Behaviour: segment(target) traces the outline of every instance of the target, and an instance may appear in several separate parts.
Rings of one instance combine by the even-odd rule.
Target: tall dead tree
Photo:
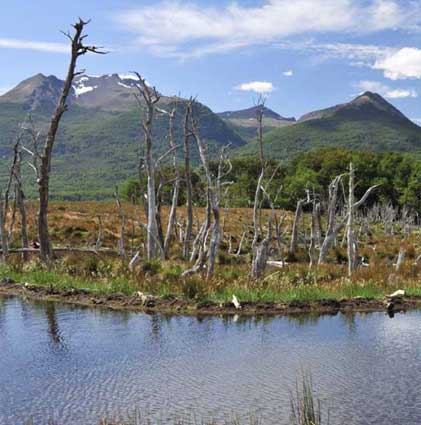
[[[27,217],[25,203],[25,197],[23,189],[21,170],[22,156],[22,149],[21,142],[23,134],[22,132],[17,138],[14,148],[14,157],[11,169],[9,185],[9,188],[13,179],[16,185],[15,195],[15,199],[21,218],[21,245],[24,250],[29,248],[28,236],[27,227]],[[27,251],[23,251],[22,257],[23,261],[27,261],[29,259],[29,255]]]
[[[291,257],[294,257],[296,253],[298,245],[299,229],[299,224],[300,224],[303,212],[303,207],[307,200],[307,198],[305,199],[301,199],[297,201],[296,209],[295,213],[294,218],[292,229],[290,245],[289,249],[289,253]]]
[[[355,198],[354,194],[355,188],[355,170],[352,161],[349,166],[349,178],[348,191],[349,189],[347,204],[347,243],[348,265],[348,276],[351,276],[356,266],[357,252],[357,241],[355,237],[354,228],[354,218],[356,209],[360,207],[366,200],[372,191],[380,185],[375,185],[370,187],[359,201],[355,203]]]
[[[231,171],[232,167],[230,162],[228,171],[223,171],[223,165],[227,160],[225,150],[225,148],[222,149],[216,178],[214,183],[209,165],[205,146],[200,136],[197,121],[192,117],[191,121],[192,133],[197,145],[207,184],[207,189],[208,207],[212,213],[213,221],[211,231],[210,242],[207,257],[207,279],[211,278],[214,273],[215,264],[221,237],[220,214],[220,207],[222,183],[223,178]],[[209,230],[209,219],[207,216],[206,221],[205,229]]]
[[[186,106],[184,117],[183,133],[184,131],[183,144],[184,168],[184,177],[186,188],[186,224],[184,233],[183,250],[183,256],[186,260],[189,256],[191,246],[193,229],[193,194],[190,164],[190,137],[192,136],[189,123],[193,112],[193,98],[190,98]]]
[[[1,190],[0,195],[0,234],[2,250],[2,261],[5,262],[7,261],[8,253],[8,240],[5,226],[5,222],[7,214],[6,203],[4,194]]]
[[[175,231],[177,208],[179,198],[180,184],[180,172],[177,159],[176,150],[177,147],[175,143],[174,126],[174,122],[177,110],[177,101],[175,101],[173,106],[170,112],[166,111],[162,109],[158,109],[158,111],[168,116],[169,120],[169,124],[168,135],[170,148],[173,154],[173,160],[174,180],[173,187],[172,200],[164,242],[164,252],[166,257],[168,257],[171,240],[172,233]]]
[[[53,252],[49,233],[48,222],[49,185],[52,157],[52,153],[56,136],[62,116],[67,109],[67,100],[70,93],[74,78],[82,72],[76,72],[76,67],[78,58],[88,53],[105,54],[98,47],[85,45],[84,41],[87,35],[83,35],[84,28],[88,23],[79,18],[79,21],[73,25],[74,30],[74,34],[66,33],[65,35],[69,38],[71,45],[71,58],[66,77],[58,103],[50,122],[42,152],[40,155],[40,162],[38,172],[39,176],[37,181],[39,194],[39,201],[38,228],[40,248],[40,254],[43,261],[50,262],[53,258]]]
[[[335,177],[332,181],[329,186],[328,208],[327,211],[327,226],[326,233],[321,246],[319,255],[318,264],[321,264],[325,262],[329,250],[338,231],[345,225],[346,221],[346,217],[342,218],[337,224],[336,220],[338,205],[338,195],[339,185],[343,176],[344,175],[340,175]]]
[[[265,99],[261,96],[260,96],[257,103],[256,108],[257,130],[257,136],[259,143],[259,156],[261,168],[262,170],[264,167],[264,162],[263,139],[263,122],[265,103]]]
[[[156,194],[155,169],[156,164],[153,157],[152,146],[153,148],[153,139],[152,130],[154,114],[156,106],[160,99],[160,96],[155,88],[149,86],[139,73],[135,73],[140,83],[136,86],[139,93],[135,96],[138,101],[139,106],[143,111],[142,98],[146,106],[146,113],[142,120],[142,126],[144,134],[144,143],[145,151],[144,158],[147,177],[147,224],[146,228],[147,232],[147,256],[148,260],[152,260],[162,256],[163,251],[158,230]]]
[[[318,205],[319,205],[316,201],[316,197],[313,189],[312,200],[311,222],[310,233],[309,258],[309,267],[311,268],[315,265],[317,261],[316,250],[316,246],[318,242],[318,235],[317,237],[318,229],[317,231],[318,225]]]
[[[272,224],[270,219],[268,223],[268,229],[267,236],[259,243],[260,236],[258,218],[261,207],[261,194],[265,192],[263,186],[263,181],[265,168],[263,150],[263,124],[264,102],[264,98],[260,98],[257,107],[257,120],[258,130],[257,130],[259,146],[261,170],[256,187],[253,210],[253,233],[252,250],[253,256],[251,274],[253,278],[259,277],[264,271],[266,267],[269,246],[272,235]]]

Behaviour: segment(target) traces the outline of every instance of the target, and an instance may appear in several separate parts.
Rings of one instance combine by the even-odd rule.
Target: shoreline
[[[387,299],[380,299],[359,297],[339,300],[329,299],[322,299],[314,301],[292,301],[287,303],[277,302],[254,302],[240,301],[242,308],[236,308],[232,302],[219,303],[208,301],[198,302],[176,298],[163,298],[140,293],[128,296],[121,293],[101,294],[85,289],[60,290],[55,288],[25,283],[25,285],[6,280],[0,281],[0,296],[16,296],[36,301],[56,302],[84,307],[105,309],[117,311],[126,311],[150,314],[159,313],[173,315],[208,316],[226,315],[231,316],[237,315],[246,316],[282,316],[308,314],[327,315],[379,312],[385,312],[392,316],[396,313],[421,308],[421,296],[404,296],[396,299],[392,309],[387,307]]]

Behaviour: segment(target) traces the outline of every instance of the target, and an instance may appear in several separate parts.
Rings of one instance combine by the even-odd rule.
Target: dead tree
[[[348,265],[348,277],[352,276],[352,274],[356,266],[357,252],[357,241],[355,237],[354,230],[354,221],[355,213],[356,209],[360,207],[366,200],[372,191],[380,185],[375,185],[370,187],[359,201],[355,202],[354,196],[355,186],[355,169],[351,161],[349,168],[349,182],[348,187],[349,191],[347,203],[348,204],[347,213],[347,243]]]
[[[102,220],[100,215],[98,215],[98,234],[97,239],[95,245],[95,250],[99,250],[102,246],[103,236],[103,231]]]
[[[311,214],[310,242],[309,249],[309,267],[311,268],[315,265],[317,261],[316,248],[318,241],[317,229],[318,225],[318,204],[316,201],[316,197],[313,189],[312,209]]]
[[[346,221],[346,217],[342,218],[337,224],[336,222],[338,194],[339,185],[343,175],[340,175],[335,177],[329,186],[328,210],[327,211],[327,227],[325,236],[321,246],[319,255],[318,264],[323,264],[326,260],[327,254],[338,231],[345,225]]]
[[[118,242],[118,250],[119,254],[122,258],[126,258],[125,236],[125,231],[126,219],[122,205],[120,199],[118,191],[118,189],[116,186],[115,195],[116,203],[119,217],[120,219],[120,236]]]
[[[71,90],[73,79],[82,72],[76,72],[76,67],[78,58],[88,53],[104,54],[98,47],[85,45],[84,41],[87,36],[82,34],[87,23],[80,19],[77,23],[73,25],[74,30],[74,34],[66,33],[65,35],[69,38],[71,45],[71,58],[67,74],[57,106],[52,116],[48,129],[42,153],[40,154],[39,177],[37,181],[39,194],[39,203],[38,226],[40,249],[40,255],[43,261],[50,262],[53,258],[53,252],[49,234],[48,221],[49,185],[53,148],[60,122],[63,115],[67,109],[67,100]]]
[[[136,86],[138,91],[136,98],[138,101],[139,107],[143,109],[141,99],[143,99],[146,105],[146,114],[142,121],[142,126],[144,134],[144,140],[145,154],[144,158],[147,177],[147,256],[148,260],[152,260],[162,256],[163,248],[160,239],[157,218],[157,212],[155,172],[156,162],[154,161],[152,149],[153,145],[153,141],[152,130],[154,114],[156,106],[160,99],[160,96],[154,87],[149,87],[146,83],[145,79],[140,76],[140,74],[136,73],[140,84]]]
[[[253,210],[253,233],[252,250],[253,256],[251,274],[253,278],[259,277],[264,271],[266,267],[268,254],[267,256],[271,235],[271,220],[269,221],[268,232],[267,236],[258,245],[259,237],[259,226],[258,219],[261,203],[261,193],[264,193],[263,188],[263,181],[265,168],[264,166],[263,143],[263,122],[264,102],[264,98],[259,98],[257,109],[257,124],[258,128],[257,130],[259,146],[261,170],[258,180],[255,194]]]
[[[183,141],[184,171],[184,177],[186,189],[186,224],[184,233],[183,252],[183,257],[187,259],[189,256],[191,245],[193,226],[193,194],[190,165],[190,137],[192,136],[189,123],[193,112],[192,107],[194,99],[190,98],[186,106],[184,117],[184,121],[183,130],[184,134]]]
[[[299,234],[298,230],[299,224],[301,220],[303,211],[303,207],[306,202],[307,202],[307,198],[305,199],[298,200],[295,213],[293,224],[290,244],[289,251],[290,256],[293,257],[295,256],[298,244],[298,238]]]
[[[21,141],[23,134],[22,132],[21,134],[17,139],[14,148],[14,157],[11,169],[11,180],[14,179],[16,184],[15,191],[15,202],[20,214],[21,218],[21,245],[24,250],[29,247],[27,227],[27,216],[25,204],[25,197],[23,189],[21,170],[22,156],[22,150]],[[28,252],[24,251],[22,255],[23,261],[27,261],[29,258]]]
[[[262,170],[264,167],[264,162],[263,139],[263,122],[265,103],[265,99],[261,96],[260,96],[257,103],[256,108],[257,130],[257,136],[259,144],[259,155],[260,163]]]
[[[169,121],[169,136],[168,134],[170,148],[173,153],[173,162],[174,178],[172,200],[168,221],[164,242],[164,248],[165,256],[168,257],[171,240],[171,235],[175,229],[177,208],[179,196],[180,184],[180,173],[176,153],[176,148],[174,132],[174,122],[177,110],[177,101],[175,101],[170,113],[162,109],[158,109],[158,111],[164,114],[168,115]]]
[[[5,196],[4,196],[3,192],[0,192],[0,234],[2,249],[2,261],[6,263],[9,252],[8,249],[8,242],[7,235],[5,227],[5,221],[7,213],[6,206]]]
[[[213,221],[211,231],[210,242],[207,257],[208,257],[207,266],[207,277],[208,279],[212,277],[214,273],[215,264],[221,237],[220,214],[220,207],[222,183],[223,178],[231,171],[232,167],[228,160],[229,166],[227,171],[223,171],[223,164],[227,162],[226,153],[226,148],[221,149],[221,153],[216,180],[214,183],[211,173],[207,157],[205,146],[200,136],[197,121],[192,117],[191,121],[192,133],[197,145],[207,184],[207,196],[210,209],[212,213]],[[208,223],[209,219],[207,217],[206,222]]]
[[[273,220],[269,219],[268,224],[268,229],[266,237],[262,241],[261,243],[255,246],[255,252],[253,256],[252,265],[252,276],[255,278],[260,277],[266,267],[268,258],[269,245],[272,237],[272,221]]]

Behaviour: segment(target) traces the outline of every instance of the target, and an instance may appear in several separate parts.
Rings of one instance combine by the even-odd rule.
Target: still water
[[[84,309],[48,303],[28,303],[16,298],[0,298],[0,425],[18,424],[32,417],[35,424],[46,423],[48,419],[56,420],[58,424],[96,424],[100,416],[124,414],[137,407],[146,414],[161,418],[193,412],[198,417],[224,418],[258,416],[266,423],[288,423],[290,392],[302,370],[311,370],[315,388],[324,405],[331,410],[331,424],[421,424],[421,312],[411,312],[391,319],[381,313],[351,316],[283,318],[217,318],[167,317]]]

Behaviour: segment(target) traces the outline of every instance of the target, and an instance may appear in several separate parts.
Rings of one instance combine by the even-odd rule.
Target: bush
[[[143,273],[148,275],[153,276],[161,272],[162,268],[162,265],[160,260],[149,260],[151,261],[146,261],[142,264],[141,269]]]

